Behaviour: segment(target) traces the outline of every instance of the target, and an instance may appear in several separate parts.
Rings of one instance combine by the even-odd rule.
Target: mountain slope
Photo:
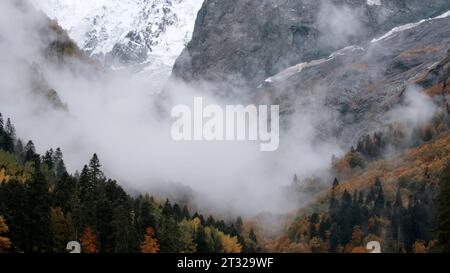
[[[385,36],[381,35],[382,39],[378,39],[342,49],[325,58],[298,64],[283,71],[267,79],[257,90],[257,94],[269,103],[275,102],[279,104],[283,112],[290,115],[316,109],[323,112],[323,105],[329,110],[329,114],[320,118],[319,111],[317,125],[321,135],[326,136],[334,136],[346,143],[351,145],[364,135],[373,132],[393,121],[417,123],[430,114],[428,110],[432,111],[432,106],[428,107],[419,104],[426,101],[426,97],[405,103],[416,110],[419,116],[411,115],[398,115],[394,116],[390,113],[405,101],[406,94],[414,89],[428,88],[431,83],[427,83],[422,79],[429,74],[431,82],[436,82],[431,71],[447,58],[450,47],[450,11],[433,19],[423,21],[419,24],[403,26]],[[415,87],[417,82],[421,83],[419,87]]]
[[[45,12],[49,17],[57,19],[59,23],[69,34],[83,50],[93,57],[109,66],[117,68],[135,66],[150,70],[162,70],[169,71],[175,60],[191,37],[194,22],[202,0],[113,0],[91,1],[53,0],[34,0],[34,4]]]
[[[295,64],[321,58],[340,48],[367,40],[396,26],[425,18],[436,16],[450,9],[450,2],[444,0],[422,1],[377,1],[355,0],[323,1],[308,0],[296,1],[279,0],[271,1],[233,0],[228,1],[214,0],[206,0],[202,7],[196,22],[193,38],[176,62],[173,72],[175,76],[189,81],[204,80],[232,83],[234,85],[248,85],[254,88],[265,79]]]
[[[66,109],[67,107],[60,99],[57,92],[50,86],[42,72],[44,67],[50,67],[70,69],[78,71],[88,68],[97,68],[94,62],[83,53],[56,21],[52,21],[43,13],[37,10],[26,1],[9,1],[2,4],[1,10],[2,16],[2,25],[0,29],[0,50],[9,54],[2,54],[0,68],[3,72],[0,78],[0,85],[1,89],[0,98],[5,104],[16,98],[10,94],[14,92],[17,96],[26,95],[36,96],[37,99],[49,102],[52,107],[59,109]]]
[[[392,94],[401,101],[405,96],[405,86],[411,84],[416,85],[432,98],[437,109],[432,119],[421,124],[395,123],[371,135],[364,136],[343,158],[333,160],[333,168],[336,179],[317,195],[316,199],[297,213],[295,218],[280,237],[266,243],[265,248],[270,251],[285,252],[350,252],[367,253],[366,244],[371,241],[381,242],[381,252],[409,252],[420,253],[441,251],[440,246],[447,244],[436,236],[439,227],[435,219],[439,211],[437,199],[442,181],[444,172],[449,170],[450,142],[450,113],[449,109],[450,57],[448,26],[450,22],[447,13],[442,16],[410,25],[400,27],[379,39],[375,39],[370,43],[386,43],[380,47],[385,51],[366,55],[379,60],[382,55],[379,87],[368,89],[360,85],[361,90],[367,97],[374,96],[373,100],[380,100]],[[335,66],[325,61],[313,66],[307,67],[304,72],[298,70],[293,73],[285,73],[281,75],[286,77],[274,77],[267,84],[282,82],[308,81],[307,74],[317,75],[317,68],[323,72],[321,81],[327,84],[334,81],[333,88],[338,88],[337,83],[344,83],[338,70],[347,75],[353,70],[362,70],[367,75],[374,75],[370,62],[364,65],[360,63],[338,61],[336,65],[340,67],[329,71],[322,69]],[[289,192],[302,191],[305,185],[295,180]],[[419,113],[421,109],[407,113],[409,118]],[[359,78],[355,72],[352,76],[358,86]],[[364,53],[347,50],[348,55]],[[333,74],[338,77],[329,80],[328,74]],[[359,56],[357,60],[364,61],[368,58]],[[397,88],[392,88],[393,83],[397,83]],[[351,85],[342,85],[351,89]],[[386,90],[380,95],[382,89]]]

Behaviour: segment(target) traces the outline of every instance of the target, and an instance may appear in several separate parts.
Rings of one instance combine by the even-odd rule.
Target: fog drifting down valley
[[[322,177],[325,184],[330,177],[328,171],[332,156],[344,154],[343,146],[332,137],[322,140],[317,138],[317,122],[328,117],[328,110],[320,103],[302,111],[291,119],[291,126],[281,132],[280,148],[275,152],[261,152],[257,141],[209,142],[175,142],[170,135],[173,120],[170,116],[170,108],[162,111],[158,94],[163,86],[168,86],[167,91],[171,96],[173,105],[181,104],[192,105],[196,96],[202,96],[206,103],[224,105],[230,102],[208,92],[208,85],[190,85],[180,82],[167,83],[168,77],[157,75],[149,78],[124,70],[103,72],[75,61],[66,66],[48,62],[41,50],[44,46],[35,27],[47,24],[34,10],[21,10],[8,1],[1,1],[0,6],[0,111],[5,116],[10,117],[16,126],[17,135],[25,141],[33,140],[40,154],[51,148],[62,147],[67,168],[72,172],[82,169],[94,152],[98,154],[106,174],[131,190],[145,192],[162,183],[179,183],[189,187],[201,197],[198,201],[243,214],[251,214],[264,211],[281,212],[298,206],[299,201],[293,202],[282,195],[282,187],[289,185],[295,173],[301,178],[316,176]],[[39,65],[42,75],[68,107],[67,111],[54,108],[45,97],[33,93],[31,66]],[[427,101],[415,93],[409,97],[413,101]],[[424,103],[409,103],[414,107],[424,108]],[[241,98],[233,98],[234,103]],[[399,109],[397,114],[406,111]]]

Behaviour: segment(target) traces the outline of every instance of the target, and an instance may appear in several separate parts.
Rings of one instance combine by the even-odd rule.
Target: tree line
[[[67,252],[66,246],[69,241],[80,241],[84,253],[123,253],[142,252],[146,253],[169,252],[198,253],[216,252],[223,253],[236,253],[253,250],[245,241],[242,234],[242,218],[232,221],[217,220],[213,217],[191,212],[187,205],[172,203],[168,200],[161,202],[149,195],[131,196],[114,180],[108,179],[102,171],[99,157],[95,153],[89,162],[79,173],[69,174],[65,166],[61,149],[50,149],[43,155],[38,154],[32,140],[25,145],[16,136],[14,126],[9,118],[5,122],[0,113],[0,252]]]
[[[450,226],[449,222],[450,216],[450,160],[441,171],[438,185],[423,182],[398,181],[394,200],[386,196],[382,182],[379,178],[375,179],[372,186],[368,189],[351,192],[347,190],[339,191],[340,181],[334,178],[328,199],[328,208],[322,212],[315,212],[294,222],[289,228],[288,236],[291,241],[303,246],[302,251],[341,253],[358,252],[366,252],[365,245],[371,241],[381,242],[383,252],[400,252],[411,253],[434,252],[450,252]]]

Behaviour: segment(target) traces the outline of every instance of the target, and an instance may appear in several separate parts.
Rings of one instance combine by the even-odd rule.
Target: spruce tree
[[[16,137],[16,133],[15,128],[10,119],[8,117],[6,125],[4,131],[5,129],[6,134],[10,137],[13,142],[15,142]]]
[[[30,217],[29,212],[27,190],[25,185],[15,179],[11,179],[8,183],[0,184],[0,214],[4,215],[8,221],[10,238],[13,243],[13,251],[18,252],[31,251],[30,241],[28,240],[29,236]]]
[[[139,230],[139,234],[140,234],[144,233],[147,229],[148,228],[155,228],[156,226],[156,220],[154,216],[152,211],[153,209],[153,205],[148,200],[144,200],[140,206],[139,213],[138,222]]]
[[[249,238],[253,243],[257,244],[257,237],[255,233],[253,228],[252,227],[249,234]]]
[[[185,205],[184,204],[182,211],[182,215],[183,219],[190,219],[190,213],[188,207]]]
[[[334,189],[339,186],[339,180],[336,178],[335,178],[332,185],[333,189]]]
[[[75,179],[68,174],[66,172],[57,182],[54,189],[53,194],[53,201],[54,207],[58,207],[62,208],[65,213],[72,211],[70,200],[72,199],[72,196],[76,194],[76,189],[77,183]]]
[[[24,149],[24,161],[27,162],[32,161],[36,154],[36,151],[34,143],[30,140],[26,145]]]
[[[115,208],[113,212],[113,216],[111,224],[113,228],[114,232],[113,231],[114,239],[114,252],[119,253],[125,253],[130,252],[130,247],[132,243],[131,240],[131,226],[130,211],[126,205],[120,205]]]
[[[66,167],[63,159],[63,155],[61,149],[59,148],[57,148],[54,154],[53,163],[54,161],[55,175],[57,179],[59,179],[66,173],[67,173]]]
[[[445,253],[450,253],[450,161],[447,161],[442,171],[440,178],[440,191],[437,198],[437,233],[438,245],[441,251]]]
[[[210,247],[205,236],[205,230],[203,226],[201,225],[200,225],[196,233],[196,237],[197,251],[199,253],[209,253],[210,251]]]
[[[175,218],[177,222],[181,222],[183,218],[182,216],[182,212],[180,206],[177,204],[176,203],[173,207],[173,213]]]
[[[97,154],[94,154],[90,161],[89,166],[89,171],[91,178],[92,179],[96,182],[100,181],[104,179],[104,175],[102,171],[101,170],[101,165],[98,157]]]
[[[46,152],[42,159],[43,163],[43,164],[47,165],[47,166],[49,170],[53,170],[54,169],[54,165],[53,156],[54,152],[53,149],[51,149],[47,151]]]
[[[52,244],[50,225],[50,214],[51,198],[50,200],[49,186],[44,175],[41,170],[41,164],[39,156],[37,154],[34,159],[34,170],[32,178],[28,186],[28,207],[30,220],[29,233],[31,245],[31,252],[47,252],[51,251],[51,242]]]
[[[167,217],[172,217],[174,215],[172,206],[169,200],[167,198],[166,201],[162,209],[162,214]]]
[[[239,232],[237,233],[242,233],[243,227],[243,222],[242,217],[239,216],[239,218],[238,216],[235,224],[236,230]]]
[[[383,216],[384,215],[385,205],[385,196],[383,190],[382,184],[380,179],[378,178],[376,178],[374,191],[376,196],[375,198],[374,207],[374,211],[375,215],[379,216]]]
[[[3,119],[1,115],[0,117],[0,149],[2,149],[5,151],[13,153],[14,152],[15,134],[15,130],[9,118],[8,119],[6,126],[3,123]]]

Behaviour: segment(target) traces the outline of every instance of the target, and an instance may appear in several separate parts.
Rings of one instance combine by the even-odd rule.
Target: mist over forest
[[[145,249],[152,252],[363,252],[365,243],[372,240],[383,242],[383,249],[390,252],[434,252],[448,244],[437,230],[445,230],[445,207],[448,182],[449,138],[450,5],[445,1],[436,0],[425,7],[419,3],[402,4],[397,1],[304,1],[300,4],[279,0],[221,2],[217,0],[195,1],[119,1],[87,3],[59,0],[37,1],[17,0],[0,2],[0,108],[1,118],[0,151],[0,223],[8,227],[11,240],[9,250],[30,252],[65,251],[65,241],[82,234],[93,250],[103,252],[132,252]],[[170,111],[177,105],[194,106],[194,99],[201,97],[204,105],[278,105],[280,110],[280,139],[277,151],[261,152],[259,141],[175,141],[170,133],[175,120]],[[42,208],[36,213],[42,221],[35,224],[15,200],[21,193],[30,205],[42,196]],[[39,225],[46,227],[44,233],[53,234],[28,244],[21,236]],[[61,238],[55,235],[56,218],[71,226]],[[175,243],[176,236],[183,238],[182,243]]]

